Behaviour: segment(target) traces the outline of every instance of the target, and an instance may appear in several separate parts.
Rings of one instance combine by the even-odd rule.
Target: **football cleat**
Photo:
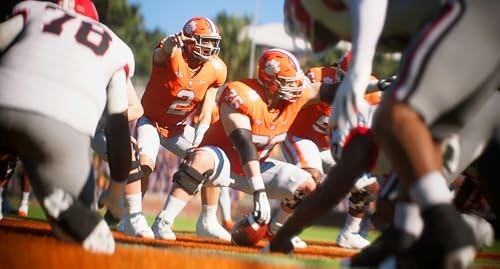
[[[171,240],[176,240],[176,236],[174,232],[172,230],[172,225],[166,221],[160,216],[161,215],[157,216],[151,228],[153,232],[156,239]]]
[[[359,233],[352,233],[344,231],[342,231],[338,236],[336,240],[336,242],[339,247],[351,249],[362,249],[370,245],[370,242],[366,239],[362,237]]]
[[[305,248],[307,247],[307,243],[300,238],[301,237],[295,236],[293,238],[292,236],[291,242],[294,248]]]
[[[19,207],[18,212],[18,216],[23,217],[27,217],[28,215],[29,206],[27,204],[23,204]]]
[[[146,219],[145,218],[142,213],[138,212],[140,213],[136,213],[129,215],[123,219],[124,223],[124,233],[128,235],[139,237],[149,238],[153,238],[155,237],[153,232],[149,226]]]
[[[252,214],[248,214],[236,223],[231,231],[231,241],[234,245],[245,246],[253,246],[257,244],[260,240],[264,238],[268,229],[268,224],[261,224],[257,223]]]
[[[487,221],[483,218],[476,215],[470,214],[466,214],[462,213],[462,216],[466,222],[472,229],[476,239],[477,247],[481,249],[487,247],[489,247],[493,245],[495,239],[494,230],[493,226]]]
[[[393,226],[389,226],[388,228],[384,229],[379,237],[371,244],[364,248],[350,259],[350,266],[355,267],[377,267],[380,263],[393,254],[407,249],[416,241],[415,237]]]
[[[197,222],[196,227],[196,232],[197,236],[202,237],[206,237],[224,240],[227,241],[231,241],[231,234],[215,220],[211,220],[206,218],[204,218],[200,215]]]

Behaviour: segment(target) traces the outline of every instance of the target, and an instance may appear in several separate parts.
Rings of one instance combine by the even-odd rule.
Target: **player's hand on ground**
[[[275,238],[264,247],[261,251],[261,253],[281,252],[282,253],[289,254],[293,252],[294,248],[292,243],[291,240],[280,240],[277,238]]]

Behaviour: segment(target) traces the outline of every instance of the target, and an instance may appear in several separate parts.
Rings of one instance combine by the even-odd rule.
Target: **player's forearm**
[[[107,154],[109,163],[111,178],[117,182],[124,182],[127,178],[131,164],[131,158],[130,135],[127,118],[127,113],[126,112],[119,114],[120,113],[109,115],[106,123],[105,132],[107,139]]]
[[[348,71],[345,78],[351,80],[354,89],[359,91],[366,89],[370,75],[372,71],[372,65],[376,47],[384,25],[387,4],[387,0],[352,0],[350,9],[352,20],[353,29],[352,34],[352,60]]]
[[[201,109],[199,117],[199,124],[203,124],[207,126],[210,126],[212,118],[212,114],[216,106],[216,94],[218,89],[216,88],[209,88],[206,92]]]
[[[24,25],[24,20],[23,16],[20,14],[16,16],[15,16],[8,20],[2,23],[0,23],[0,52],[5,50],[15,39],[22,30]]]
[[[130,79],[127,82],[128,102],[128,121],[133,121],[137,119],[143,115],[144,111],[143,107],[138,98],[134,87]]]

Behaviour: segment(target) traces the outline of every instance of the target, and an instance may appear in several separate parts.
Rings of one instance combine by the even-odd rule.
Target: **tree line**
[[[151,69],[151,59],[153,50],[162,38],[171,33],[166,33],[158,28],[151,30],[146,29],[144,18],[139,5],[129,4],[127,0],[94,0],[101,22],[105,24],[111,29],[130,46],[135,56],[136,64],[136,78],[146,80],[149,76]],[[248,77],[251,45],[250,38],[241,38],[240,31],[251,24],[251,19],[248,15],[241,17],[220,12],[215,18],[211,18],[218,26],[222,39],[220,45],[221,49],[219,55],[228,67],[228,81]],[[306,54],[302,62],[304,69],[315,66],[322,66],[334,64],[345,52],[337,48],[331,48],[319,59],[314,57],[310,54]],[[374,65],[374,74],[382,78],[393,75],[399,62],[382,54],[377,54]],[[2,6],[2,19],[7,19],[12,7],[21,0],[2,0],[6,2]],[[257,47],[255,57],[258,57],[264,48]],[[283,10],[276,10],[277,13]]]

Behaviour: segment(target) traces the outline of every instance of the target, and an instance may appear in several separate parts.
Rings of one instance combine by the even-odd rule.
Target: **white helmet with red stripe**
[[[97,21],[99,21],[99,16],[96,8],[94,4],[91,0],[58,0],[58,4],[65,9],[73,11],[77,13],[85,16]]]

